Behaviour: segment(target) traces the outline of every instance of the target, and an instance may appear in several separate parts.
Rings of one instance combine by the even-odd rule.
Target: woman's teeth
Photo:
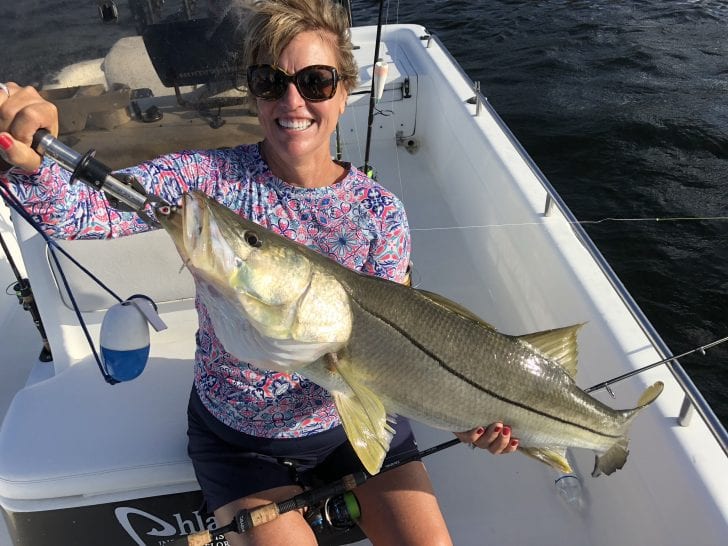
[[[279,119],[278,124],[283,127],[288,129],[299,130],[305,130],[313,124],[313,120],[289,120]]]

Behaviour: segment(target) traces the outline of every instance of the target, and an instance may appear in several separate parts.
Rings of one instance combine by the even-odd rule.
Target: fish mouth
[[[183,240],[186,252],[189,257],[194,256],[197,250],[204,245],[203,238],[209,235],[204,228],[206,224],[205,219],[208,212],[201,199],[197,198],[194,194],[186,193],[183,198],[182,222],[183,234]]]

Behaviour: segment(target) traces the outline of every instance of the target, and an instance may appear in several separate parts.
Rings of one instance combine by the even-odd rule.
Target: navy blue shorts
[[[188,408],[188,451],[209,512],[235,500],[272,488],[291,485],[312,485],[331,482],[348,474],[364,469],[348,441],[341,426],[307,437],[287,439],[270,439],[251,436],[232,429],[214,417],[203,405],[193,387]],[[400,417],[394,427],[396,432],[384,463],[417,455],[418,448],[408,420]]]

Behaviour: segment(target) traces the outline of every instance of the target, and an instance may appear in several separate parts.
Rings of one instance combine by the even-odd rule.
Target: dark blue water
[[[420,23],[439,36],[473,80],[480,80],[485,94],[580,220],[610,218],[701,217],[728,216],[728,3],[719,0],[697,1],[648,0],[626,2],[562,0],[406,0],[390,2],[385,13],[387,22]],[[728,335],[728,220],[660,221],[586,223],[587,231],[675,354]],[[97,20],[95,3],[72,0],[27,0],[21,3],[4,2],[0,9],[1,79],[38,84],[44,75],[72,62],[98,57],[118,37],[135,33],[125,2],[120,1],[121,20],[118,25],[103,25]],[[728,424],[728,344],[681,361],[723,422]],[[354,22],[360,24],[376,22],[378,1],[354,0]]]

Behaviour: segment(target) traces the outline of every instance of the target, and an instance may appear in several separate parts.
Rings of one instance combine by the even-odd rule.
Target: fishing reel
[[[365,537],[357,525],[357,520],[361,517],[360,507],[355,495],[351,490],[344,493],[329,497],[317,506],[309,508],[305,518],[320,543],[330,541],[334,538],[339,539],[346,537],[346,544],[350,541],[357,541]]]
[[[13,285],[13,289],[20,304],[24,310],[29,312],[35,325],[39,332],[42,340],[43,345],[38,359],[42,362],[51,362],[53,358],[47,335],[44,327],[41,318],[29,281],[25,278],[21,278]]]

